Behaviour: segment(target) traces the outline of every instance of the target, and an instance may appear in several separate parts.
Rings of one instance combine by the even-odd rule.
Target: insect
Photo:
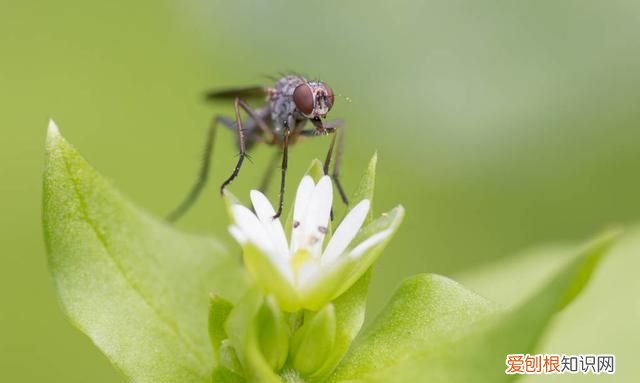
[[[233,119],[220,115],[214,117],[209,125],[203,158],[197,180],[184,200],[167,217],[167,221],[174,222],[185,213],[197,199],[207,181],[217,127],[223,125],[236,133],[239,156],[231,175],[220,185],[220,194],[238,175],[249,150],[256,145],[261,143],[283,149],[274,153],[261,183],[260,190],[266,191],[279,158],[281,160],[281,177],[278,208],[274,218],[279,217],[282,213],[288,157],[288,147],[307,137],[315,137],[329,134],[333,135],[323,166],[324,173],[328,174],[335,147],[335,155],[332,177],[343,202],[348,205],[348,200],[339,179],[339,175],[344,139],[344,128],[342,120],[323,122],[334,104],[335,98],[333,90],[323,81],[311,81],[300,75],[293,74],[282,76],[272,87],[254,86],[210,91],[205,95],[208,101],[233,100],[235,115]],[[262,99],[263,105],[257,108],[252,107],[247,100]],[[246,120],[241,118],[241,110],[247,114]],[[312,127],[306,128],[307,122],[311,122]]]

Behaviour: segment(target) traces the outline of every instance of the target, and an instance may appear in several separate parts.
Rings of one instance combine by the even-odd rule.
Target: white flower
[[[345,217],[323,248],[328,233],[333,195],[331,178],[324,175],[316,185],[311,177],[305,175],[298,188],[294,205],[291,238],[288,242],[280,219],[274,219],[275,211],[269,201],[261,192],[254,190],[249,194],[256,214],[240,204],[234,204],[230,207],[234,222],[229,229],[230,233],[243,246],[245,262],[249,271],[264,290],[274,295],[285,310],[294,311],[301,309],[319,309],[349,288],[372,264],[386,241],[396,229],[402,217],[402,207],[397,207],[393,212],[362,228],[370,208],[369,199],[360,200]]]

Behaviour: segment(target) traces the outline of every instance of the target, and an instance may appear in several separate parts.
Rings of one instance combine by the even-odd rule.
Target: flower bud
[[[257,325],[257,334],[259,346],[265,360],[274,371],[279,370],[284,364],[288,354],[289,343],[288,336],[289,338],[287,323],[274,298],[270,296],[265,299],[258,312],[256,321]]]
[[[209,334],[214,354],[214,357],[217,357],[222,341],[228,337],[224,327],[227,319],[233,307],[231,303],[221,297],[213,294],[210,298],[209,307]]]
[[[334,306],[332,304],[328,304],[320,311],[305,318],[305,322],[294,335],[292,343],[292,349],[293,367],[303,375],[310,375],[321,368],[331,354],[335,342],[336,332],[336,318]]]

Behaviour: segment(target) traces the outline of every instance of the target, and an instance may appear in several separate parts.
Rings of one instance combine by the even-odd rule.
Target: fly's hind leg
[[[340,181],[340,166],[341,164],[344,145],[344,124],[341,128],[336,131],[337,141],[336,154],[335,154],[333,171],[332,176],[340,195],[342,200],[345,205],[348,205],[348,199]]]
[[[335,157],[333,171],[331,175],[342,200],[345,205],[348,205],[348,199],[340,181],[340,167],[342,158],[344,142],[344,121],[340,120],[332,121],[323,126],[323,131],[329,134],[334,134],[323,165],[323,170],[325,175],[329,175],[329,171],[332,157]],[[300,132],[301,135],[307,137],[317,137],[319,132],[315,129],[311,129]],[[335,148],[335,156],[333,155]]]
[[[216,116],[211,122],[207,132],[206,140],[198,176],[190,191],[179,205],[167,215],[166,220],[170,222],[174,222],[184,215],[190,208],[197,199],[207,182],[210,168],[211,160],[216,134],[218,124],[222,124],[231,129],[235,129],[233,121],[223,116]]]
[[[225,187],[229,185],[238,175],[245,158],[247,156],[246,151],[246,139],[240,115],[240,109],[243,109],[256,123],[263,131],[267,141],[274,141],[275,139],[271,131],[264,121],[265,120],[260,119],[255,110],[245,101],[238,97],[235,98],[234,105],[236,121],[235,127],[238,136],[239,158],[232,173],[220,186],[220,193],[223,194]]]

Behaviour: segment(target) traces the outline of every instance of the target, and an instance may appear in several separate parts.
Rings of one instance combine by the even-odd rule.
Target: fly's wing
[[[237,97],[247,100],[264,100],[269,92],[269,88],[262,86],[250,86],[244,87],[212,90],[205,93],[205,100],[210,101],[214,101],[234,99]]]

